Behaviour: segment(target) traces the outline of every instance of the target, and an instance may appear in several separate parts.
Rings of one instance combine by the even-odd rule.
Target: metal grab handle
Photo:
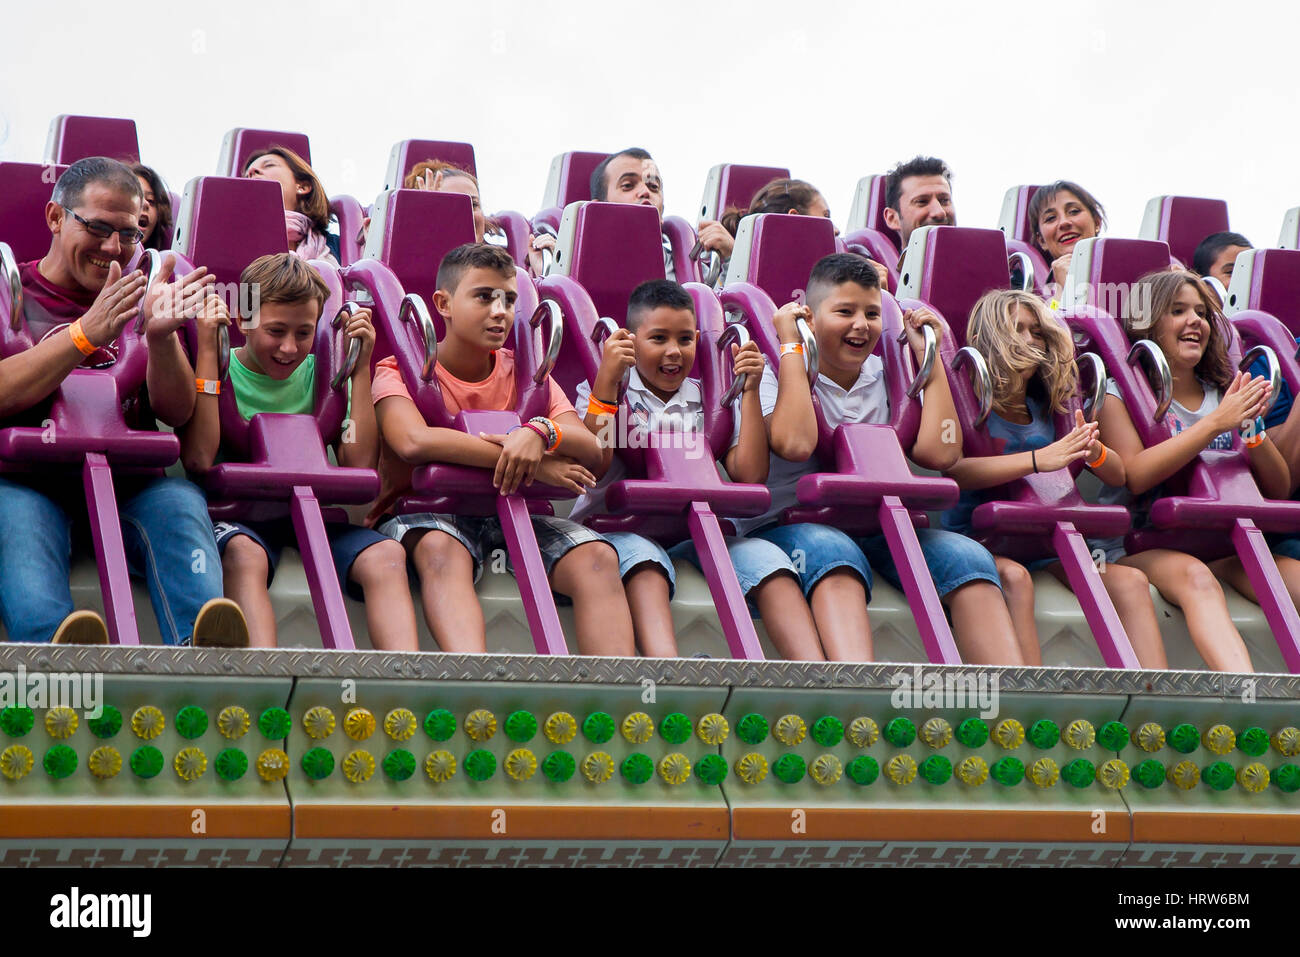
[[[1076,357],[1076,365],[1085,363],[1091,367],[1094,383],[1089,411],[1085,420],[1089,423],[1098,421],[1100,411],[1106,398],[1106,372],[1103,360],[1095,352],[1085,352]]]
[[[553,300],[542,300],[529,320],[531,329],[536,330],[543,318],[550,318],[546,347],[542,360],[533,376],[534,384],[541,385],[550,374],[558,357],[563,337],[563,314],[558,303]]]
[[[801,316],[796,319],[796,328],[802,340],[804,350],[805,362],[810,388],[814,388],[819,374],[820,357],[816,337],[810,324]]]
[[[701,282],[713,288],[721,277],[722,265],[722,259],[718,252],[710,249],[707,253],[705,272],[701,274]],[[689,254],[689,259],[698,263],[705,251],[698,239]]]
[[[751,338],[746,327],[739,323],[731,323],[726,326],[718,340],[717,345],[718,351],[724,362],[729,356],[727,347],[734,341],[743,348],[750,343]],[[743,373],[732,379],[730,386],[720,400],[719,409],[728,409],[740,395],[744,389],[748,374]]]
[[[971,382],[976,395],[979,411],[974,427],[979,428],[983,426],[992,409],[993,392],[990,372],[984,357],[971,346],[966,346],[958,350],[951,364],[952,371],[958,371],[969,362]]]
[[[590,339],[598,348],[602,348],[604,341],[619,330],[618,326],[610,317],[599,317],[590,335]],[[624,372],[619,384],[616,402],[621,405],[629,384],[632,369],[628,368]],[[594,391],[594,381],[591,385]]]
[[[218,382],[226,379],[230,363],[231,349],[229,329],[229,325],[219,325],[218,330]]]
[[[1017,251],[1010,254],[1008,258],[1008,264],[1009,272],[1014,270],[1015,265],[1020,264],[1022,279],[1019,291],[1033,291],[1035,287],[1035,272],[1033,263],[1029,256],[1022,251]]]
[[[353,336],[349,338],[348,352],[344,364],[330,381],[331,388],[336,391],[340,391],[343,385],[353,374],[358,364],[362,343],[360,337]],[[345,315],[350,317],[360,311],[360,307],[353,301],[346,301],[332,321],[332,329],[339,330],[343,325],[343,319]]]
[[[162,254],[158,250],[148,249],[144,254],[149,263],[145,294],[141,301],[139,317],[136,322],[136,334],[143,334],[146,320],[145,305],[157,279],[162,267]]]
[[[1133,344],[1126,361],[1131,365],[1136,365],[1144,355],[1150,360],[1159,378],[1159,391],[1156,398],[1157,405],[1154,415],[1154,423],[1161,424],[1173,400],[1172,389],[1172,375],[1165,356],[1157,344],[1150,339],[1142,339]]]
[[[1259,358],[1263,356],[1266,360],[1271,391],[1269,400],[1263,411],[1264,417],[1276,402],[1282,381],[1282,375],[1278,358],[1275,351],[1271,347],[1260,344],[1249,349],[1243,357],[1239,366],[1239,371],[1248,371],[1251,366]]]
[[[907,390],[907,395],[909,399],[915,398],[920,394],[931,375],[938,353],[938,341],[937,336],[932,326],[926,325],[921,328],[924,340],[924,351],[920,369]]]
[[[542,277],[549,276],[557,263],[556,250],[545,248],[541,250],[543,263],[541,273]],[[543,223],[534,226],[534,234],[550,236],[556,240],[558,249],[558,232],[548,224]]]
[[[421,380],[427,382],[432,380],[437,359],[437,342],[436,331],[426,304],[417,294],[409,293],[402,298],[398,316],[399,325],[414,317],[418,323],[424,346],[425,357],[420,374]]]
[[[11,299],[11,315],[10,326],[12,331],[17,332],[21,325],[24,305],[21,278],[15,257],[10,246],[6,243],[0,241],[0,267],[9,283]]]

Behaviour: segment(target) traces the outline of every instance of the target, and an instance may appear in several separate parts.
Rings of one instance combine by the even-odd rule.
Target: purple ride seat
[[[1239,436],[1229,451],[1207,449],[1179,473],[1162,484],[1164,496],[1153,501],[1149,511],[1150,527],[1129,533],[1125,547],[1131,552],[1160,547],[1191,553],[1208,561],[1235,553],[1242,563],[1289,670],[1300,673],[1300,618],[1280,576],[1263,532],[1293,532],[1300,528],[1300,502],[1264,499],[1255,483]],[[1141,441],[1149,448],[1174,435],[1164,413],[1171,395],[1155,395],[1146,376],[1134,368],[1142,349],[1168,375],[1162,354],[1156,346],[1130,346],[1120,323],[1107,311],[1086,304],[1066,309],[1062,317],[1073,331],[1076,345],[1097,352],[1116,381]],[[1071,265],[1072,288],[1101,290],[1131,284],[1168,256],[1168,246],[1158,241],[1094,239],[1080,242]],[[1228,322],[1229,357],[1234,365],[1243,365],[1238,334]]]
[[[376,358],[392,355],[414,403],[429,426],[462,430],[468,434],[501,433],[548,410],[549,393],[545,385],[563,331],[552,308],[539,308],[536,291],[526,272],[517,268],[518,296],[513,330],[517,403],[515,411],[464,410],[453,417],[444,403],[435,370],[439,333],[430,304],[438,265],[446,252],[473,239],[472,205],[467,195],[393,189],[377,201],[367,256],[342,272],[348,290],[362,290],[372,303],[377,335]],[[550,499],[572,497],[572,492],[536,483],[503,497],[492,485],[492,470],[449,464],[429,464],[413,470],[412,492],[397,502],[397,512],[425,511],[499,517],[537,652],[544,654],[569,654],[529,514],[552,514]],[[541,342],[541,320],[550,319],[548,340]],[[424,292],[417,291],[399,278],[399,270]]]
[[[314,351],[317,363],[316,406],[314,415],[259,414],[246,423],[239,414],[227,368],[229,343],[242,344],[241,322],[233,322],[223,339],[220,406],[223,445],[247,460],[218,464],[200,479],[210,496],[209,510],[215,519],[262,520],[289,514],[293,522],[324,646],[352,650],[355,646],[325,531],[320,502],[361,504],[378,495],[378,475],[372,470],[331,466],[324,449],[338,437],[346,405],[345,394],[330,384],[344,364],[341,334],[332,324],[343,303],[342,281],[333,265],[320,261],[312,263],[332,291],[318,322]],[[177,222],[176,249],[182,256],[175,274],[190,270],[190,263],[204,264],[227,290],[226,300],[234,312],[253,306],[249,292],[232,293],[244,268],[262,255],[288,252],[279,185],[265,180],[210,176],[194,178],[187,184]],[[193,356],[197,340],[194,322],[182,327],[182,338]]]
[[[1113,537],[1128,532],[1131,520],[1126,508],[1091,505],[1082,500],[1074,481],[1083,464],[1076,462],[1068,470],[1030,475],[988,493],[990,500],[978,505],[972,515],[972,533],[993,553],[1023,560],[1042,557],[1046,538],[1061,561],[1105,663],[1111,667],[1138,668],[1138,660],[1086,545],[1085,537]],[[915,250],[916,298],[938,312],[948,328],[939,348],[945,368],[952,370],[962,361],[969,363],[973,377],[980,385],[978,391],[960,375],[950,376],[950,387],[962,427],[964,453],[973,456],[1001,455],[1005,442],[992,438],[983,424],[992,400],[983,359],[964,348],[969,315],[980,298],[991,290],[1008,288],[1005,238],[1000,230],[953,227],[921,227],[912,237],[923,237]],[[1082,407],[1077,397],[1066,412],[1055,416],[1056,434],[1066,434],[1074,427],[1074,411]],[[1105,374],[1099,363],[1093,367],[1094,382],[1104,384]]]
[[[1197,245],[1210,234],[1230,230],[1227,201],[1192,197],[1166,195],[1152,198],[1146,205],[1139,232],[1140,239],[1162,241],[1168,245],[1173,258],[1190,270]]]
[[[255,152],[274,146],[281,146],[292,150],[311,166],[310,145],[308,135],[301,133],[243,128],[233,128],[223,136],[216,172],[219,176],[240,177],[249,156]]]
[[[45,220],[45,207],[50,200],[55,183],[68,166],[30,163],[0,162],[0,239],[9,245],[17,264],[43,257],[49,250],[51,235]]]
[[[474,146],[467,142],[414,139],[405,139],[395,143],[390,151],[385,178],[384,190],[401,188],[406,177],[415,165],[426,160],[441,160],[464,170],[477,177]]]
[[[713,166],[709,172],[703,192],[699,213],[699,219],[718,220],[727,210],[734,208],[744,211],[749,207],[758,191],[775,179],[790,178],[789,168],[756,166],[724,163]]]
[[[587,523],[599,531],[633,531],[673,543],[689,537],[694,543],[733,657],[752,660],[764,657],[726,546],[718,515],[749,516],[761,514],[770,504],[770,492],[762,485],[725,482],[717,474],[716,459],[726,452],[733,425],[730,403],[723,404],[731,338],[724,336],[721,307],[711,291],[699,283],[685,284],[694,302],[701,336],[690,375],[701,379],[706,455],[695,442],[659,442],[653,433],[646,449],[616,448],[631,477],[612,483],[605,494],[609,515],[591,517]],[[569,252],[559,263],[562,273],[540,280],[539,295],[558,304],[568,333],[555,370],[555,379],[571,396],[580,382],[594,383],[600,365],[602,333],[625,323],[629,294],[643,281],[665,277],[658,220],[652,208],[589,201],[566,208],[563,231]],[[620,408],[621,435],[626,434],[627,407]]]
[[[859,179],[850,208],[846,231],[843,238],[847,251],[863,254],[885,266],[889,273],[891,291],[897,290],[898,266],[901,253],[901,238],[897,231],[888,226],[884,219],[886,175],[871,175]]]
[[[924,522],[924,510],[951,506],[958,498],[958,488],[950,479],[918,476],[909,471],[904,451],[915,443],[920,421],[920,405],[911,398],[920,390],[909,345],[897,341],[902,329],[902,311],[889,292],[882,292],[882,332],[876,351],[882,358],[891,417],[886,425],[855,423],[829,427],[814,390],[812,398],[820,432],[816,455],[820,464],[834,463],[834,470],[802,476],[797,487],[799,506],[785,510],[781,522],[819,522],[859,535],[884,533],[921,637],[932,662],[956,663],[960,660],[946,617],[916,536],[914,523]],[[801,295],[816,261],[835,251],[834,226],[822,217],[765,214],[744,218],[731,264],[746,279],[729,280],[720,297],[728,322],[744,322],[771,363],[779,363],[779,344],[771,320],[778,305]],[[816,379],[815,339],[810,328],[800,321],[811,380]],[[923,372],[937,359],[937,341],[932,339]]]
[[[132,119],[60,114],[51,121],[45,149],[45,163],[69,165],[83,158],[94,156],[104,156],[121,161],[129,165],[140,161],[136,124]]]
[[[1288,249],[1252,249],[1241,252],[1236,261],[1224,308],[1226,314],[1232,317],[1245,310],[1268,313],[1284,324],[1293,337],[1300,336],[1300,251]],[[1295,350],[1287,349],[1288,354]]]

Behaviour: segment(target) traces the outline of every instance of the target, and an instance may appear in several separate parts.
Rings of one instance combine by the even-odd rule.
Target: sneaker
[[[105,621],[98,613],[90,610],[79,610],[71,613],[61,622],[52,639],[52,644],[67,645],[109,645],[109,637]]]
[[[247,648],[249,644],[248,627],[242,611],[236,603],[226,598],[215,598],[208,601],[200,610],[195,620],[191,645],[195,647],[222,648]]]

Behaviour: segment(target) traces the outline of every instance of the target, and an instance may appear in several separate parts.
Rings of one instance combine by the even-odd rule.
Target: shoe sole
[[[63,621],[52,639],[52,644],[63,645],[109,645],[109,636],[103,619],[93,612],[85,611],[75,612]]]
[[[193,647],[222,648],[247,648],[249,644],[247,624],[242,613],[234,603],[214,601],[204,606],[196,620],[192,641]]]

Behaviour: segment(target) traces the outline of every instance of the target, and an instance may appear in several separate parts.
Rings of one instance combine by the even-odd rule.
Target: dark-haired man
[[[632,147],[610,155],[593,170],[590,180],[591,197],[594,201],[653,206],[662,220],[664,212],[663,185],[658,168],[649,152],[641,148]],[[672,247],[666,234],[662,240],[664,252],[665,275],[668,280],[676,280]]]

